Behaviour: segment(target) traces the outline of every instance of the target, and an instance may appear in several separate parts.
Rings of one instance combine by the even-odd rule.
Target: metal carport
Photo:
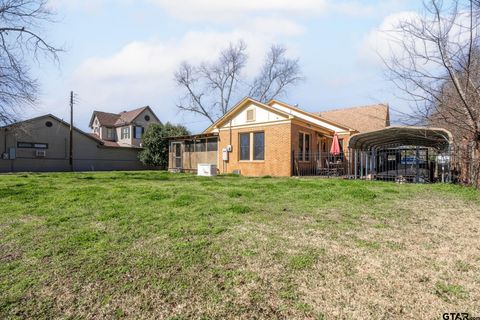
[[[417,182],[433,182],[437,173],[441,178],[436,179],[444,182],[449,180],[448,163],[452,136],[450,132],[441,128],[415,127],[405,127],[393,126],[384,129],[358,134],[351,137],[349,144],[354,159],[354,177],[372,179]]]

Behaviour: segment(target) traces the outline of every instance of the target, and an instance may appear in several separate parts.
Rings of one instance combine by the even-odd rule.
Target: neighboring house
[[[245,98],[227,113],[199,135],[172,138],[170,143],[169,164],[169,169],[173,171],[195,171],[198,163],[216,164],[220,173],[228,173],[235,172],[249,176],[290,176],[294,174],[294,163],[308,164],[318,160],[318,154],[328,152],[332,143],[335,134],[339,137],[340,147],[347,146],[352,135],[363,131],[364,125],[360,126],[364,120],[359,120],[356,124],[348,125],[343,123],[337,119],[329,119],[276,100],[271,101],[265,104],[250,98]],[[388,106],[384,106],[378,109],[386,109],[387,113],[378,113],[374,117],[383,117],[383,127],[388,126]]]
[[[0,128],[0,172],[19,172],[30,171],[35,172],[68,171],[72,169],[69,158],[70,138],[70,125],[57,117],[49,114]],[[73,170],[78,171],[140,170],[146,168],[138,159],[138,153],[142,148],[134,146],[140,144],[134,139],[130,139],[131,143],[120,144],[113,140],[109,141],[102,139],[98,136],[86,133],[74,127],[73,132]],[[158,121],[148,107],[130,119],[129,126],[135,126],[144,125],[146,118],[138,119],[140,114],[151,114],[151,120]]]
[[[151,123],[155,123],[160,124],[161,122],[149,106],[148,106],[129,111],[124,111],[118,114],[98,111],[93,112],[89,125],[92,130],[92,134],[103,141],[107,146],[137,147],[141,147],[141,139],[145,131]]]

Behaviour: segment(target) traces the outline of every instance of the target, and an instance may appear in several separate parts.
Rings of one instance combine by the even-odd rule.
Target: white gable
[[[232,126],[252,125],[253,124],[265,123],[279,121],[288,119],[288,118],[277,113],[273,112],[255,104],[248,104],[233,116],[231,122]],[[253,120],[247,120],[247,112],[253,112]],[[230,127],[230,122],[226,122],[222,127]]]
[[[294,109],[286,107],[277,103],[273,103],[271,106],[274,108],[279,110],[290,114],[296,117],[310,122],[320,126],[331,130],[337,133],[344,132],[349,132],[343,128],[338,127],[327,122],[322,121],[318,119],[307,115]]]

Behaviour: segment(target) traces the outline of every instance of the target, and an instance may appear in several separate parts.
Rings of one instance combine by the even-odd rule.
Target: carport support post
[[[364,155],[364,151],[360,151],[360,178],[363,179],[363,169]]]
[[[354,178],[357,179],[358,177],[357,172],[358,174],[358,150],[355,149],[354,152]]]
[[[416,161],[416,183],[419,183],[419,148],[420,147],[416,146],[416,157],[415,155]]]
[[[368,173],[369,169],[369,152],[368,150],[365,154],[365,177],[367,180],[368,176],[369,172]]]

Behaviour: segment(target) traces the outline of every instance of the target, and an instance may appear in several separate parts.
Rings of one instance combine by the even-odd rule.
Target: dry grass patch
[[[4,210],[0,218],[0,318],[50,318],[210,319],[239,319],[438,318],[445,312],[460,311],[474,313],[479,311],[480,259],[480,198],[477,191],[453,186],[419,186],[355,181],[304,179],[255,179],[235,177],[200,178],[188,175],[173,175],[161,172],[19,175],[5,176],[0,183],[0,204]],[[37,193],[42,184],[49,187]]]

